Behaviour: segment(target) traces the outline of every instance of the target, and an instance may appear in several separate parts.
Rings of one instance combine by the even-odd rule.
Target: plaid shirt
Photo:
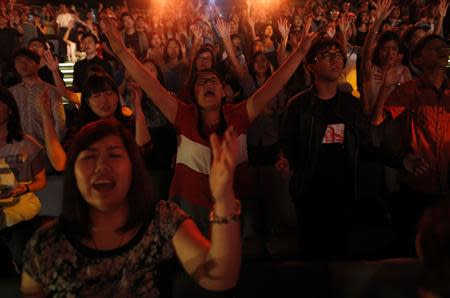
[[[45,144],[45,140],[43,128],[42,118],[37,98],[40,94],[46,85],[49,89],[49,94],[56,133],[60,140],[61,140],[65,133],[65,113],[61,98],[58,94],[54,86],[48,84],[39,79],[39,81],[31,85],[29,85],[24,82],[18,84],[10,88],[11,93],[14,95],[20,114],[22,128],[25,133],[32,136],[41,144]]]

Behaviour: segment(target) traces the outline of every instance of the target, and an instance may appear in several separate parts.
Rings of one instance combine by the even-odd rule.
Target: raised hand
[[[287,40],[288,38],[291,25],[289,24],[287,19],[279,19],[277,22],[278,31],[279,31],[283,40]]]
[[[202,38],[203,34],[202,28],[197,24],[190,26],[190,29],[194,37],[194,39],[199,40]]]
[[[437,7],[438,7],[439,16],[442,18],[444,18],[448,10],[448,8],[450,4],[450,2],[447,3],[447,0],[440,0]]]
[[[383,76],[383,86],[387,87],[388,88],[394,87],[399,84],[402,77],[401,75],[403,70],[401,64],[402,58],[403,60],[403,55],[399,54],[393,62],[389,65],[387,69],[382,72]]]
[[[250,15],[248,18],[248,22],[252,29],[253,28],[255,27],[256,19],[254,15]]]
[[[308,51],[313,41],[319,34],[319,32],[308,32],[309,28],[306,26],[305,25],[305,30],[303,31],[302,36],[299,42],[297,48],[300,49],[301,49],[306,52]]]
[[[338,19],[338,25],[339,29],[343,34],[347,34],[347,32],[350,26],[351,20],[350,16],[348,15],[344,16],[342,16],[342,17]]]
[[[230,25],[229,23],[220,18],[219,18],[216,25],[217,25],[217,30],[219,35],[222,40],[229,39],[231,30]]]
[[[224,201],[234,196],[233,185],[234,177],[234,173],[237,163],[239,144],[236,133],[233,127],[229,127],[225,132],[223,139],[220,140],[216,134],[212,134],[210,137],[210,141],[212,150],[212,162],[209,179],[210,186],[213,197],[216,202]]]
[[[103,33],[104,33],[108,40],[111,46],[111,49],[117,54],[124,49],[126,49],[126,47],[121,35],[114,21],[110,18],[105,16],[101,18],[100,22],[100,26]]]
[[[135,113],[137,109],[138,111],[142,110],[142,102],[143,92],[139,85],[137,83],[133,82],[129,82],[127,85],[128,88],[131,94],[131,101],[133,105],[133,107],[135,111]]]
[[[49,69],[53,72],[59,69],[59,64],[54,57],[50,50],[45,50],[44,53],[43,58],[45,63]]]
[[[377,1],[373,1],[372,4],[375,8],[375,15],[377,20],[381,22],[385,20],[391,13],[394,7],[391,6],[392,2],[392,0],[375,0]]]

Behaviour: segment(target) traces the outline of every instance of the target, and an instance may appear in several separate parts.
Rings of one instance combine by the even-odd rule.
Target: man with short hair
[[[39,107],[40,103],[37,102],[37,98],[45,88],[49,88],[49,94],[55,126],[56,133],[61,140],[65,132],[65,113],[61,98],[55,88],[51,85],[42,81],[39,77],[38,73],[40,66],[40,58],[38,54],[28,49],[23,48],[18,50],[14,55],[13,59],[16,71],[23,81],[9,89],[14,96],[18,106],[21,120],[21,124],[24,132],[31,135],[41,144],[45,144],[44,132],[43,129],[42,118]]]
[[[446,67],[448,63],[449,52],[447,42],[438,35],[429,35],[422,38],[417,44],[412,53],[412,61],[415,66],[421,69],[422,74],[415,79],[399,86],[399,79],[394,70],[386,72],[376,105],[372,122],[377,126],[387,119],[395,120],[399,119],[404,122],[402,135],[405,136],[405,151],[411,152],[417,155],[420,159],[416,161],[424,160],[428,165],[428,169],[413,174],[405,172],[401,177],[401,206],[399,206],[399,221],[405,230],[401,233],[408,236],[409,248],[413,245],[416,224],[424,210],[442,196],[450,193],[450,135],[448,131],[450,127],[450,90],[449,79],[446,74]]]
[[[84,82],[89,75],[90,69],[95,68],[101,68],[113,78],[112,70],[110,64],[98,57],[97,52],[99,41],[97,37],[91,33],[87,33],[83,35],[81,40],[83,49],[86,53],[86,58],[82,60],[77,62],[74,67],[73,88],[74,92],[81,92]]]
[[[358,182],[359,160],[364,157],[391,165],[397,168],[402,167],[403,156],[393,157],[378,150],[371,145],[369,135],[370,124],[363,112],[361,103],[350,94],[338,90],[338,82],[344,68],[346,58],[339,41],[325,38],[317,41],[311,48],[306,57],[307,68],[313,74],[314,82],[313,87],[296,96],[289,101],[284,126],[281,133],[282,150],[293,173],[290,190],[297,212],[299,235],[299,245],[301,257],[309,259],[329,260],[350,258],[349,238],[357,215],[364,216],[355,212],[358,196]],[[404,164],[409,168],[409,164]]]
[[[135,22],[132,16],[128,13],[124,13],[121,17],[124,29],[123,34],[123,39],[127,48],[132,48],[135,53],[138,59],[143,59],[145,56],[149,47],[148,40],[146,34],[142,32],[136,31],[135,26]]]

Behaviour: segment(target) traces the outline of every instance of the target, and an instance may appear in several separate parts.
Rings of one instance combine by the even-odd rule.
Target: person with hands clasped
[[[147,174],[138,147],[126,129],[115,120],[100,120],[84,126],[74,139],[67,162],[62,213],[58,219],[39,229],[28,243],[25,253],[25,262],[22,273],[21,290],[23,297],[69,296],[86,297],[92,296],[101,297],[160,297],[157,280],[159,263],[176,256],[188,274],[203,288],[216,291],[233,288],[238,280],[241,260],[240,217],[240,205],[233,191],[234,170],[238,161],[238,145],[236,132],[230,126],[221,138],[213,134],[210,139],[213,156],[210,169],[209,184],[214,203],[209,218],[211,229],[211,240],[205,239],[191,218],[172,202],[154,200],[149,186]]]
[[[403,123],[401,134],[404,139],[404,146],[403,151],[414,154],[417,158],[409,160],[412,165],[416,165],[414,173],[406,172],[401,177],[401,199],[398,207],[399,223],[404,230],[400,234],[408,236],[407,243],[411,253],[414,241],[414,229],[423,211],[441,196],[446,194],[450,191],[449,168],[450,136],[448,132],[448,123],[450,123],[450,92],[446,68],[448,62],[449,50],[445,40],[438,35],[427,35],[420,40],[412,52],[411,61],[423,72],[419,77],[400,86],[393,90],[398,78],[395,73],[387,73],[384,78],[384,86],[381,90],[372,121],[376,126],[387,120],[401,119]],[[425,164],[429,167],[423,168],[420,164]]]

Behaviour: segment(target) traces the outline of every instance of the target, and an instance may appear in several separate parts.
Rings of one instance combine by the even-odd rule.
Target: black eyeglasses
[[[315,59],[316,63],[319,59],[328,60],[326,61],[339,60],[344,60],[345,57],[343,53],[339,52],[334,53],[330,52],[326,52],[326,53],[319,54]]]

